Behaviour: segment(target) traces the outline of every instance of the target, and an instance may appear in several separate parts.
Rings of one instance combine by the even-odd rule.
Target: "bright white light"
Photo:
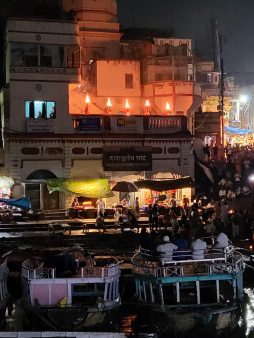
[[[106,106],[108,107],[112,107],[112,104],[110,98],[108,98]]]
[[[170,104],[167,102],[166,101],[165,110],[169,111],[170,109]]]
[[[125,105],[125,109],[129,109],[130,107],[130,105],[128,99],[126,99]]]
[[[250,100],[249,99],[248,95],[246,95],[242,94],[242,96],[241,94],[239,98],[240,102],[245,103],[246,103]]]
[[[91,102],[89,95],[87,94],[85,99],[85,103],[88,104]]]
[[[250,182],[254,182],[254,174],[253,174],[249,176],[249,180]]]
[[[150,107],[150,102],[151,101],[147,100],[145,102],[145,107]]]

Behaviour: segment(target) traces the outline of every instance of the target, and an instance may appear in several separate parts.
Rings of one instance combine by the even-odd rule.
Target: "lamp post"
[[[110,98],[108,98],[105,110],[105,114],[109,115],[111,112],[112,104]]]
[[[170,115],[170,112],[171,108],[169,102],[166,102],[164,113],[164,115]]]
[[[91,101],[89,96],[87,93],[85,100],[86,105],[85,108],[85,114],[89,114],[89,105]]]
[[[148,100],[145,101],[144,115],[150,115],[150,101]]]
[[[129,111],[130,107],[128,99],[126,99],[125,104],[125,112],[128,117],[130,115]]]

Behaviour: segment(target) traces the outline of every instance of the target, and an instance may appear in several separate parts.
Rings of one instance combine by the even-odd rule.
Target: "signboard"
[[[143,131],[143,118],[141,117],[127,116],[111,116],[110,119],[110,126],[111,132],[122,133],[134,132],[138,133],[142,133]]]
[[[89,116],[91,117],[84,117],[77,119],[76,120],[77,125],[77,129],[81,131],[86,131],[90,132],[95,131],[100,131],[101,129],[101,118],[99,117],[93,117]]]
[[[124,149],[115,151],[105,151],[103,154],[103,164],[104,170],[109,171],[152,171],[152,153],[147,151],[138,151],[133,148]]]
[[[39,119],[27,119],[27,132],[30,133],[54,133],[54,124],[55,120],[53,119],[41,119],[37,118]]]

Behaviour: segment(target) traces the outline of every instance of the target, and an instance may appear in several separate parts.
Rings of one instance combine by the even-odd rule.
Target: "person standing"
[[[139,199],[140,198],[136,197],[134,203],[134,212],[136,219],[138,219],[140,215],[140,212]]]
[[[216,143],[215,143],[213,147],[213,153],[214,161],[217,162],[218,162],[218,147]]]
[[[104,217],[105,211],[105,202],[100,198],[99,198],[96,203],[97,207],[97,216],[99,216]]]

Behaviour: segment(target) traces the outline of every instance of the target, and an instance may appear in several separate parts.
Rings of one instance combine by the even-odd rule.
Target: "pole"
[[[224,60],[221,56],[221,80],[220,89],[220,93],[221,117],[221,134],[222,132],[221,139],[223,152],[224,154],[224,87],[225,83],[224,72]]]
[[[220,34],[219,38],[220,56],[220,70],[221,74],[220,89],[220,102],[221,120],[221,141],[222,145],[223,159],[224,157],[224,93],[225,77],[224,64],[224,60],[222,56],[223,48],[223,42],[224,40],[222,36]]]

